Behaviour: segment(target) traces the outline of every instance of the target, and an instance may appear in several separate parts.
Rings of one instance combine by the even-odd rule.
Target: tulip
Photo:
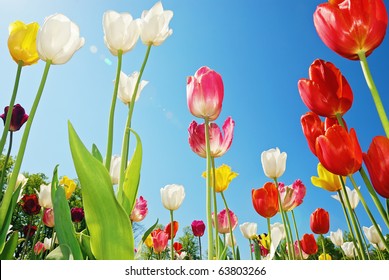
[[[318,246],[316,242],[315,238],[313,234],[304,234],[300,243],[302,251],[309,255],[312,255],[317,253],[318,251]]]
[[[312,112],[309,112],[302,116],[300,120],[304,136],[305,136],[308,143],[308,145],[312,153],[316,156],[316,140],[318,136],[323,135],[324,135],[325,131],[324,128],[324,124],[320,119],[320,117],[316,114]]]
[[[355,257],[357,254],[354,243],[352,242],[344,242],[342,246],[341,247],[345,255],[349,258],[355,258]]]
[[[78,223],[82,221],[83,220],[85,215],[84,212],[83,208],[81,208],[75,207],[71,209],[71,218],[74,223]]]
[[[117,155],[113,155],[115,156],[112,156],[110,167],[110,174],[113,186],[119,183],[120,173],[121,157]]]
[[[338,125],[334,125],[325,132],[325,135],[319,136],[316,141],[316,154],[323,166],[329,171],[337,175],[346,176],[353,174],[361,168],[362,164],[362,152],[354,129],[351,129],[349,133],[342,127]]]
[[[39,204],[41,207],[48,208],[53,208],[51,193],[51,184],[47,185],[43,184],[40,186],[40,190],[38,194],[39,200]]]
[[[386,32],[388,21],[387,11],[383,0],[348,0],[346,1],[331,1],[318,5],[314,14],[314,25],[319,36],[326,45],[335,52],[348,59],[354,60],[358,60],[358,53],[364,52],[366,56],[370,55],[374,49],[380,45],[384,38]]]
[[[215,192],[219,193],[224,191],[228,188],[231,181],[239,175],[238,173],[232,171],[230,166],[224,164],[219,167],[215,169],[215,178],[216,176],[215,184],[214,189],[215,187]],[[206,171],[201,175],[205,178],[207,177]]]
[[[341,229],[339,229],[335,232],[330,232],[330,239],[335,246],[340,246],[340,248],[343,244],[344,243],[343,238],[343,233]]]
[[[140,33],[140,19],[133,20],[131,14],[127,13],[120,13],[113,11],[106,11],[103,16],[103,22],[104,40],[105,44],[109,50],[114,56],[118,56],[118,51],[122,51],[123,54],[132,50],[135,46],[138,40]]]
[[[317,166],[317,169],[318,177],[314,176],[311,177],[311,180],[312,184],[325,190],[332,192],[338,191],[342,189],[342,183],[338,175],[336,175],[330,172],[319,162]],[[346,178],[347,177],[343,177],[343,182],[345,182]]]
[[[224,138],[218,125],[214,123],[210,123],[209,128],[211,157],[215,158],[223,156],[229,149],[232,143],[234,127],[235,123],[230,116],[225,121],[222,128],[224,133]],[[206,158],[206,149],[205,128],[205,124],[197,124],[194,120],[188,129],[189,133],[189,143],[192,150],[201,157]]]
[[[54,217],[54,212],[52,208],[46,208],[43,213],[42,223],[43,222],[47,227],[53,228],[55,224]]]
[[[286,238],[286,234],[284,225],[280,223],[276,222],[276,223],[270,225],[270,228],[271,232],[276,231],[278,231],[280,235],[281,240]]]
[[[138,200],[137,198],[135,204],[134,208],[131,213],[130,217],[131,221],[135,222],[139,222],[143,220],[146,216],[148,212],[147,203],[147,202],[141,195]]]
[[[63,186],[65,191],[66,199],[69,199],[75,190],[76,188],[76,183],[72,180],[67,177],[68,176],[63,176],[63,177],[59,182],[59,184]]]
[[[226,245],[229,247],[237,246],[237,243],[236,238],[234,234],[232,234],[232,238],[231,239],[231,235],[230,233],[226,233],[225,235],[226,241]]]
[[[154,251],[155,253],[159,253],[163,252],[166,248],[168,243],[168,235],[166,232],[159,229],[160,230],[155,230],[151,233],[153,244]]]
[[[44,245],[45,244],[40,241],[38,241],[35,245],[33,250],[34,250],[35,255],[38,255],[46,250]]]
[[[25,237],[32,237],[35,233],[37,229],[37,226],[33,225],[29,225],[31,224],[24,226],[23,229],[23,233]]]
[[[169,23],[173,16],[173,12],[170,10],[164,10],[161,2],[157,2],[151,9],[147,11],[143,11],[141,18],[141,31],[140,36],[143,43],[148,46],[152,45],[157,46],[161,45],[173,32],[169,27]]]
[[[168,210],[173,211],[178,209],[181,205],[185,197],[185,191],[183,185],[172,184],[171,185],[167,185],[163,188],[160,189],[161,198],[163,206]]]
[[[50,250],[52,246],[52,238],[48,238],[46,237],[45,236],[44,241],[43,243],[46,250]],[[56,244],[58,244],[58,240],[56,238]]]
[[[40,58],[44,61],[51,61],[52,64],[63,64],[69,61],[75,52],[84,45],[84,38],[80,37],[79,28],[78,26],[65,16],[61,14],[55,14],[46,18],[43,26],[39,29],[37,37],[37,50]]]
[[[207,67],[204,66],[197,70],[194,76],[188,77],[187,82],[187,101],[188,107],[191,113],[196,117],[207,119],[210,121],[213,121],[217,119],[221,111],[224,94],[224,88],[223,81],[221,75]]]
[[[199,220],[194,220],[191,224],[192,231],[194,236],[199,237],[203,236],[204,234],[205,229],[205,225],[203,221]]]
[[[329,222],[329,213],[325,210],[321,208],[318,208],[311,214],[310,219],[310,227],[312,231],[313,232],[317,234],[324,234],[328,232],[330,223]]]
[[[302,249],[301,252],[302,256],[301,257],[300,252],[301,242],[299,241],[297,239],[294,243],[294,249],[296,258],[299,259],[305,260],[308,259],[309,255],[310,254],[306,254]],[[286,250],[288,247],[289,246],[286,246]],[[300,246],[299,248],[299,243],[300,242]]]
[[[18,174],[18,176],[16,181],[15,188],[14,190],[16,190],[20,185],[21,187],[17,201],[18,203],[21,200],[24,188],[28,180],[23,174]]]
[[[256,190],[252,189],[252,201],[254,208],[261,217],[270,218],[277,214],[279,209],[278,196],[278,191],[274,183],[268,182],[262,187]]]
[[[286,186],[283,184],[279,184],[278,190],[279,190],[281,202],[281,205],[284,211],[290,211],[301,204],[302,203],[306,193],[306,189],[305,185],[300,181],[302,180],[297,180],[290,186]]]
[[[363,226],[362,228],[364,233],[366,237],[373,246],[374,247],[380,250],[385,250],[385,246],[379,235],[378,231],[379,230],[380,231],[382,230],[378,224],[378,229],[373,225],[374,226],[368,227],[370,228]]]
[[[274,149],[270,149],[261,153],[261,161],[264,172],[266,176],[272,179],[275,179],[281,177],[285,171],[286,167],[286,163],[287,155],[285,152],[280,153],[279,147]]]
[[[23,211],[28,215],[35,215],[39,213],[41,209],[41,207],[38,201],[36,194],[32,194],[30,195],[26,194],[22,197],[21,201],[20,205],[21,205]]]
[[[352,209],[355,209],[359,203],[360,200],[357,191],[355,189],[353,190],[346,186],[346,190],[348,198],[349,198],[350,204]],[[341,202],[340,197],[336,194],[337,195],[332,195],[331,197]]]
[[[318,260],[332,260],[332,258],[329,254],[325,254],[323,253],[319,256]]]
[[[9,129],[10,132],[18,131],[22,126],[28,119],[29,116],[26,114],[24,108],[19,104],[17,104],[13,106],[13,107]],[[4,114],[0,114],[0,118],[2,118],[4,122],[4,124],[6,123],[6,119],[9,108],[7,105],[4,109]]]
[[[224,209],[218,213],[217,216],[218,228],[218,232],[222,234],[225,234],[230,232],[229,222],[228,221],[227,211],[228,210]],[[229,215],[231,223],[231,231],[233,231],[237,225],[238,223],[238,219],[237,217],[232,210],[229,209]],[[212,220],[214,226],[214,213],[212,213]]]
[[[127,105],[131,102],[133,94],[134,94],[136,84],[139,76],[139,72],[134,71],[131,75],[128,76],[122,72],[120,72],[119,86],[118,91],[118,97],[123,103]],[[135,101],[137,101],[143,88],[148,84],[148,81],[146,81],[142,80],[139,85],[135,99]]]
[[[242,234],[245,238],[250,240],[251,239],[255,239],[257,236],[257,225],[256,223],[252,223],[246,222],[240,225],[239,226],[240,230]]]
[[[183,248],[183,245],[182,244],[178,242],[174,242],[174,245],[173,246],[176,252],[179,253],[180,253]]]
[[[145,240],[144,242],[145,244],[148,248],[152,248],[153,246],[153,239],[150,233]]]
[[[367,168],[374,188],[379,195],[389,200],[389,157],[387,156],[389,153],[389,139],[384,136],[375,136],[372,141],[367,152],[363,154],[363,158]]]
[[[351,108],[353,100],[353,94],[350,86],[346,79],[335,65],[330,62],[327,62],[317,58],[311,65],[309,69],[309,79],[300,79],[298,83],[298,87],[300,95],[305,105],[312,111],[318,115],[330,118],[336,118],[337,115],[342,116]]]
[[[165,228],[164,230],[168,236],[168,240],[169,240],[173,239],[171,237],[172,228],[171,230],[171,223],[169,223]],[[173,221],[173,238],[175,238],[177,232],[179,227],[179,223],[177,221]]]
[[[270,260],[273,259],[273,258],[282,239],[285,238],[285,234],[282,227],[277,226],[273,226],[272,228],[271,226],[271,243],[266,245],[267,246],[266,249],[269,249],[268,253],[264,259]],[[270,243],[269,242],[269,235],[268,237],[265,233],[266,237],[267,238],[262,238],[261,243],[263,244]],[[264,254],[266,251],[267,250],[264,250]],[[266,241],[263,243],[262,242],[262,241]]]
[[[26,66],[34,64],[39,60],[39,56],[37,52],[36,45],[36,41],[37,33],[39,28],[39,24],[35,22],[27,24],[20,21],[16,21],[9,25],[8,49],[13,59],[16,63],[22,62],[22,66]]]

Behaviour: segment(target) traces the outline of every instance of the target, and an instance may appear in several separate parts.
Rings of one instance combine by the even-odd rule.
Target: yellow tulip
[[[232,171],[230,166],[224,164],[219,167],[215,169],[215,178],[216,176],[215,185],[215,191],[218,192],[222,192],[226,190],[233,179],[237,177],[239,174],[235,172]],[[206,172],[203,172],[202,176],[206,179]]]
[[[336,175],[332,173],[325,169],[323,165],[320,162],[317,167],[318,177],[314,176],[311,177],[311,180],[312,184],[316,186],[324,189],[328,191],[333,192],[338,191],[342,189],[342,184],[338,174]],[[345,183],[346,177],[341,177],[343,178],[343,182]]]
[[[20,21],[16,21],[11,23],[9,27],[9,32],[8,45],[9,51],[13,59],[16,63],[23,62],[23,66],[35,64],[39,60],[39,56],[37,51],[37,47],[36,40],[39,27],[38,23],[34,22],[29,24],[26,24]]]
[[[144,242],[145,244],[148,248],[152,248],[153,246],[153,241],[150,233],[145,240]]]
[[[332,258],[329,254],[325,254],[325,257],[323,252],[319,257],[319,260],[332,260]]]
[[[76,183],[72,180],[67,177],[68,176],[63,176],[63,177],[59,182],[59,184],[63,186],[65,191],[66,197],[66,199],[69,199],[74,191],[75,191],[76,187]]]
[[[258,240],[261,245],[268,250],[269,250],[270,246],[270,242],[268,234],[264,233],[259,235],[258,236]]]

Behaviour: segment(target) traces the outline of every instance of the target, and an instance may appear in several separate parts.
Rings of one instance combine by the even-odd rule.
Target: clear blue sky
[[[187,128],[194,118],[186,107],[186,77],[194,74],[199,67],[206,65],[220,73],[224,80],[225,94],[222,112],[217,122],[221,126],[229,115],[236,121],[233,144],[225,156],[216,160],[216,165],[228,164],[239,174],[225,194],[231,209],[237,214],[240,224],[247,221],[258,223],[259,232],[266,232],[266,221],[254,211],[251,201],[251,189],[260,187],[268,180],[263,173],[260,161],[261,151],[276,147],[288,154],[286,173],[279,180],[288,184],[299,178],[307,185],[307,194],[303,204],[295,210],[301,235],[309,231],[309,214],[320,206],[330,212],[331,231],[347,228],[340,204],[330,197],[331,193],[315,187],[310,183],[310,177],[316,175],[317,160],[310,151],[301,130],[300,116],[308,111],[298,95],[297,80],[308,76],[309,65],[317,58],[333,62],[347,78],[354,92],[354,104],[345,117],[349,127],[355,127],[362,149],[366,151],[373,137],[384,134],[358,62],[346,60],[328,49],[317,35],[312,18],[315,7],[323,1],[252,1],[164,0],[164,9],[173,10],[174,16],[170,25],[174,33],[160,47],[153,47],[143,77],[149,81],[135,107],[133,127],[142,137],[144,153],[139,193],[149,201],[149,214],[142,224],[148,228],[158,217],[163,224],[169,223],[169,213],[161,205],[159,189],[167,184],[175,183],[185,185],[186,199],[174,216],[183,228],[195,219],[205,219],[205,181],[201,176],[206,162],[189,149]],[[43,23],[44,18],[54,13],[62,13],[78,24],[86,43],[67,64],[52,67],[32,129],[22,169],[31,173],[42,172],[51,177],[54,166],[59,163],[59,174],[75,178],[76,174],[72,163],[67,136],[67,120],[71,121],[85,144],[90,147],[94,142],[105,155],[108,116],[116,67],[116,58],[110,54],[103,41],[102,16],[105,11],[130,12],[134,18],[140,17],[142,11],[151,8],[156,1],[142,0],[68,1],[20,0],[11,1],[0,0],[0,108],[8,105],[17,69],[7,50],[8,24],[16,20]],[[389,43],[387,37],[383,43],[368,59],[376,83],[384,104],[389,109],[387,72]],[[17,100],[29,113],[45,64],[39,61],[38,65],[24,68]],[[134,50],[124,55],[123,71],[128,74],[139,69],[146,49],[139,41]],[[119,155],[127,108],[118,100],[115,126],[114,153]],[[235,231],[243,257],[249,258],[247,244],[237,227]],[[371,225],[361,205],[356,209],[363,225]],[[22,133],[16,133],[14,148],[18,145]],[[366,199],[374,210],[370,197],[366,195]],[[379,217],[377,222],[385,226]],[[277,216],[272,222],[281,220]],[[92,45],[97,52],[91,52]],[[367,193],[363,185],[362,192]]]

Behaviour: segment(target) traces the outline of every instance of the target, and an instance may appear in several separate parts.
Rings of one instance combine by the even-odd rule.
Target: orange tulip
[[[173,238],[175,237],[179,227],[179,223],[177,221],[173,221]],[[170,223],[165,227],[164,231],[168,234],[168,238],[170,241],[171,237],[171,223]]]
[[[278,196],[278,192],[277,188],[274,183],[267,182],[263,187],[252,191],[252,201],[254,208],[261,217],[270,218],[277,214],[279,209]]]

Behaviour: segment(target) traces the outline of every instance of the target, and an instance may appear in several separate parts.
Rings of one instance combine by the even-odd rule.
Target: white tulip
[[[55,14],[46,18],[44,23],[37,33],[37,50],[40,58],[45,61],[49,60],[54,64],[63,64],[70,60],[74,53],[83,46],[85,41],[84,38],[80,37],[79,27],[67,17],[61,14]]]
[[[330,239],[334,245],[338,246],[342,246],[344,241],[343,240],[343,233],[341,229],[339,229],[335,232],[332,232],[331,230],[330,235]]]
[[[275,254],[276,251],[280,243],[283,238],[284,232],[282,232],[282,228],[279,226],[273,226],[275,227],[271,228],[271,241],[269,253],[267,256],[262,259],[267,260],[271,260],[274,258]]]
[[[119,183],[120,173],[121,157],[117,155],[113,155],[115,156],[112,156],[110,168],[110,174],[113,186]]]
[[[230,233],[226,233],[225,235],[226,241],[226,245],[230,247],[232,247],[232,240],[231,235]],[[234,234],[232,234],[233,239],[234,243],[234,246],[237,246],[237,243],[236,238]]]
[[[44,239],[43,245],[44,243],[44,248],[47,250],[51,249],[52,242],[52,238],[47,238],[46,236]]]
[[[264,172],[266,176],[272,179],[278,178],[282,176],[285,171],[286,167],[286,163],[287,155],[285,152],[280,153],[279,147],[274,149],[270,149],[261,153],[261,161]]]
[[[359,197],[357,191],[355,189],[353,190],[346,186],[346,189],[347,195],[349,198],[350,204],[352,209],[355,209],[359,203]],[[334,195],[331,195],[331,197],[339,201],[340,203],[340,199],[338,195],[338,194]],[[357,188],[360,189],[360,187]],[[343,199],[345,199],[344,197]]]
[[[374,225],[368,228],[364,226],[363,225],[363,230],[365,234],[366,237],[372,245],[380,250],[384,250],[385,248],[385,246],[379,235],[378,231],[381,231],[381,229],[379,225],[378,226],[379,229],[377,230],[377,229]]]
[[[139,75],[139,72],[134,71],[131,75],[128,76],[122,72],[120,74],[118,93],[118,97],[123,103],[127,105],[131,102],[132,98]],[[148,81],[146,81],[142,80],[139,85],[137,91],[136,98],[135,96],[135,101],[137,101],[143,88],[147,85]]]
[[[116,56],[118,55],[118,51],[121,50],[123,54],[127,52],[132,50],[135,46],[138,40],[140,33],[140,19],[133,20],[131,14],[127,13],[120,13],[113,11],[106,11],[103,16],[103,22],[104,40],[105,44],[111,53]]]
[[[163,7],[161,2],[157,2],[151,9],[147,11],[143,11],[141,18],[141,32],[140,36],[143,43],[148,46],[151,45],[158,46],[162,44],[173,32],[169,27],[169,23],[173,16],[173,12],[169,10],[164,11]]]
[[[185,191],[183,185],[172,184],[171,185],[167,185],[163,188],[160,189],[161,198],[163,206],[168,210],[169,210],[173,211],[178,209],[181,205],[185,197]]]
[[[341,246],[342,249],[345,254],[348,258],[355,258],[355,257],[357,254],[355,247],[353,242],[344,242]]]
[[[23,196],[23,191],[24,187],[26,184],[28,180],[23,174],[18,174],[18,175],[15,186],[14,190],[16,190],[21,184],[21,187],[17,201],[18,202],[20,201]]]
[[[273,231],[273,229],[277,228],[281,233],[281,238],[284,239],[286,238],[286,234],[284,225],[280,223],[276,222],[276,223],[270,225],[271,231]]]
[[[38,194],[38,198],[39,204],[41,207],[48,208],[53,208],[52,200],[51,195],[51,184],[47,185],[43,184],[40,186],[40,190]]]
[[[246,222],[240,225],[239,226],[240,230],[243,236],[247,239],[253,239],[257,237],[257,225],[256,223],[252,223]]]

